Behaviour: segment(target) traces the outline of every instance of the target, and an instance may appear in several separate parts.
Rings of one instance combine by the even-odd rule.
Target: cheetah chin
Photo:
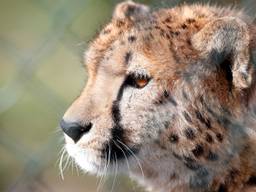
[[[256,33],[256,23],[242,11],[200,4],[184,5],[167,9],[161,9],[153,12],[145,5],[127,1],[117,5],[114,11],[112,19],[90,45],[85,54],[85,63],[89,78],[86,85],[81,94],[72,104],[66,112],[60,124],[65,136],[67,152],[84,171],[98,175],[122,172],[127,173],[150,191],[169,192],[235,192],[256,191],[254,186],[256,175],[256,108],[255,95]]]

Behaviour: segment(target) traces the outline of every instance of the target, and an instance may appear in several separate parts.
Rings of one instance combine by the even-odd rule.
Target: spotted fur
[[[116,163],[120,172],[129,170],[131,177],[136,179],[150,191],[169,192],[185,191],[190,192],[223,192],[254,191],[252,184],[256,174],[256,155],[255,144],[256,140],[255,95],[256,27],[250,18],[241,11],[228,8],[221,8],[205,5],[185,5],[151,12],[147,6],[129,1],[117,5],[111,21],[91,44],[85,55],[85,61],[89,76],[87,84],[81,94],[73,103],[64,115],[64,120],[70,122],[78,122],[83,125],[89,122],[93,125],[89,132],[83,135],[77,143],[73,142],[71,138],[66,135],[66,147],[69,153],[81,168],[92,173],[104,174],[106,164],[108,173],[114,171]],[[143,86],[135,84],[142,79]],[[126,158],[128,158],[129,166],[127,166]]]

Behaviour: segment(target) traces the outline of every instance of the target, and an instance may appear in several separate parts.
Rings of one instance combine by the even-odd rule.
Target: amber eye
[[[145,87],[148,83],[149,81],[149,79],[143,78],[137,78],[139,79],[135,79],[136,87],[141,88]]]
[[[125,84],[133,87],[138,88],[140,89],[145,87],[149,82],[151,78],[147,76],[143,75],[138,76],[138,75],[136,76],[132,74],[130,74],[129,76],[128,74],[127,80],[126,78]]]

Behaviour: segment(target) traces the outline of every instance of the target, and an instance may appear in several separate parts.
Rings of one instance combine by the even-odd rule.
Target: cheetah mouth
[[[121,172],[126,170],[130,168],[130,165],[126,165],[128,161],[133,161],[133,160],[137,161],[137,156],[140,148],[136,146],[130,147],[120,140],[111,140],[104,145],[103,149],[95,150],[89,148],[87,149],[83,149],[75,144],[66,144],[66,149],[70,157],[71,157],[75,160],[76,164],[80,166],[83,171],[88,172],[99,175],[108,173],[117,172],[116,167],[118,163],[118,171]]]

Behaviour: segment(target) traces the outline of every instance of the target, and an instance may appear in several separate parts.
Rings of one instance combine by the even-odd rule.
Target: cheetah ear
[[[131,21],[137,21],[145,19],[148,15],[149,15],[150,11],[149,7],[145,5],[137,3],[135,3],[132,1],[124,1],[126,2],[119,3],[116,7],[113,14],[113,19],[118,20],[122,20],[127,19]]]
[[[220,64],[227,59],[231,59],[231,67],[233,86],[238,89],[244,89],[249,87],[252,83],[252,78],[254,69],[250,59],[250,52],[249,47],[250,41],[250,37],[248,25],[240,19],[232,17],[222,17],[224,18],[217,19],[207,24],[196,34],[192,37],[191,41],[194,48],[198,50],[202,54],[203,58],[209,60],[207,61],[215,63]]]

